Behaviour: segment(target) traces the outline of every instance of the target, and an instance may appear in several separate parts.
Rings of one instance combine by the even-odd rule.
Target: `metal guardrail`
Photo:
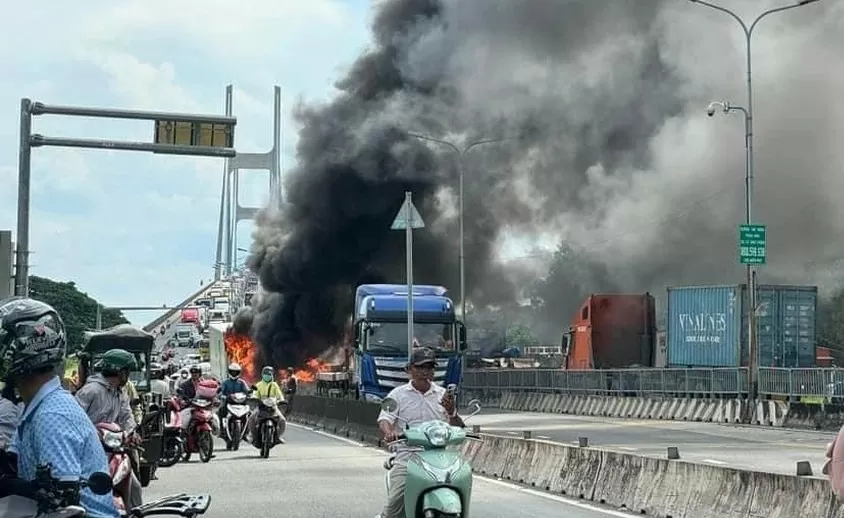
[[[797,398],[818,397],[830,398],[835,397],[840,398],[844,397],[844,369],[840,368],[759,368],[759,393],[774,396],[784,396]]]
[[[627,369],[582,371],[550,369],[470,369],[465,372],[463,387],[470,390],[529,392],[545,392],[587,395],[692,395],[696,396],[747,395],[749,385],[747,368],[692,368],[688,369]],[[798,398],[820,397],[827,398],[837,397],[844,398],[844,368],[768,368],[759,368],[758,389],[759,395]]]

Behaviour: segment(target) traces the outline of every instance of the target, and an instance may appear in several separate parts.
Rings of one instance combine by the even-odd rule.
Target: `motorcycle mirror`
[[[385,398],[381,403],[381,409],[386,412],[392,414],[398,409],[398,405],[397,401],[391,398]]]
[[[88,488],[94,493],[98,495],[104,495],[110,493],[113,489],[112,479],[108,474],[101,472],[95,472],[90,477],[88,481]]]

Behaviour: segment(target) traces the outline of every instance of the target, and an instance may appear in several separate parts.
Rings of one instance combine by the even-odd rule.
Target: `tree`
[[[536,346],[540,344],[538,338],[533,333],[529,327],[525,325],[516,325],[508,328],[506,334],[506,343],[507,347],[516,347],[521,348],[525,346]]]
[[[65,325],[68,338],[69,351],[76,351],[82,344],[84,331],[96,329],[96,313],[98,302],[86,294],[78,290],[74,282],[59,282],[36,276],[30,276],[30,296],[53,306],[59,313]],[[130,323],[119,310],[106,309],[102,310],[102,328],[108,328],[120,324]]]

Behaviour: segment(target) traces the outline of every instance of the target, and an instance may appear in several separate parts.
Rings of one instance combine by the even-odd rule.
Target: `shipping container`
[[[565,344],[566,368],[575,370],[582,369],[606,369],[636,366],[648,367],[652,365],[656,330],[656,316],[654,296],[646,294],[594,294],[588,297],[575,316],[564,339]]]
[[[668,289],[667,329],[668,333],[668,363],[670,367],[734,367],[748,364],[747,331],[747,292],[745,284],[732,285],[673,287]],[[817,311],[817,286],[758,285],[757,292],[756,323],[759,367],[810,367],[815,365],[815,339]]]

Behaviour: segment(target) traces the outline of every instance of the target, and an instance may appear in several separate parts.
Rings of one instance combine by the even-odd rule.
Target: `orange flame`
[[[255,362],[257,354],[257,348],[249,336],[236,334],[231,327],[224,334],[224,345],[229,361],[240,364],[242,368],[242,378],[250,384],[256,383],[257,379],[255,368]]]
[[[312,383],[316,381],[317,373],[331,371],[332,369],[329,364],[316,358],[308,359],[304,367],[294,371],[294,375],[299,382],[306,383]],[[282,371],[285,372],[282,376],[286,378],[286,371]]]

